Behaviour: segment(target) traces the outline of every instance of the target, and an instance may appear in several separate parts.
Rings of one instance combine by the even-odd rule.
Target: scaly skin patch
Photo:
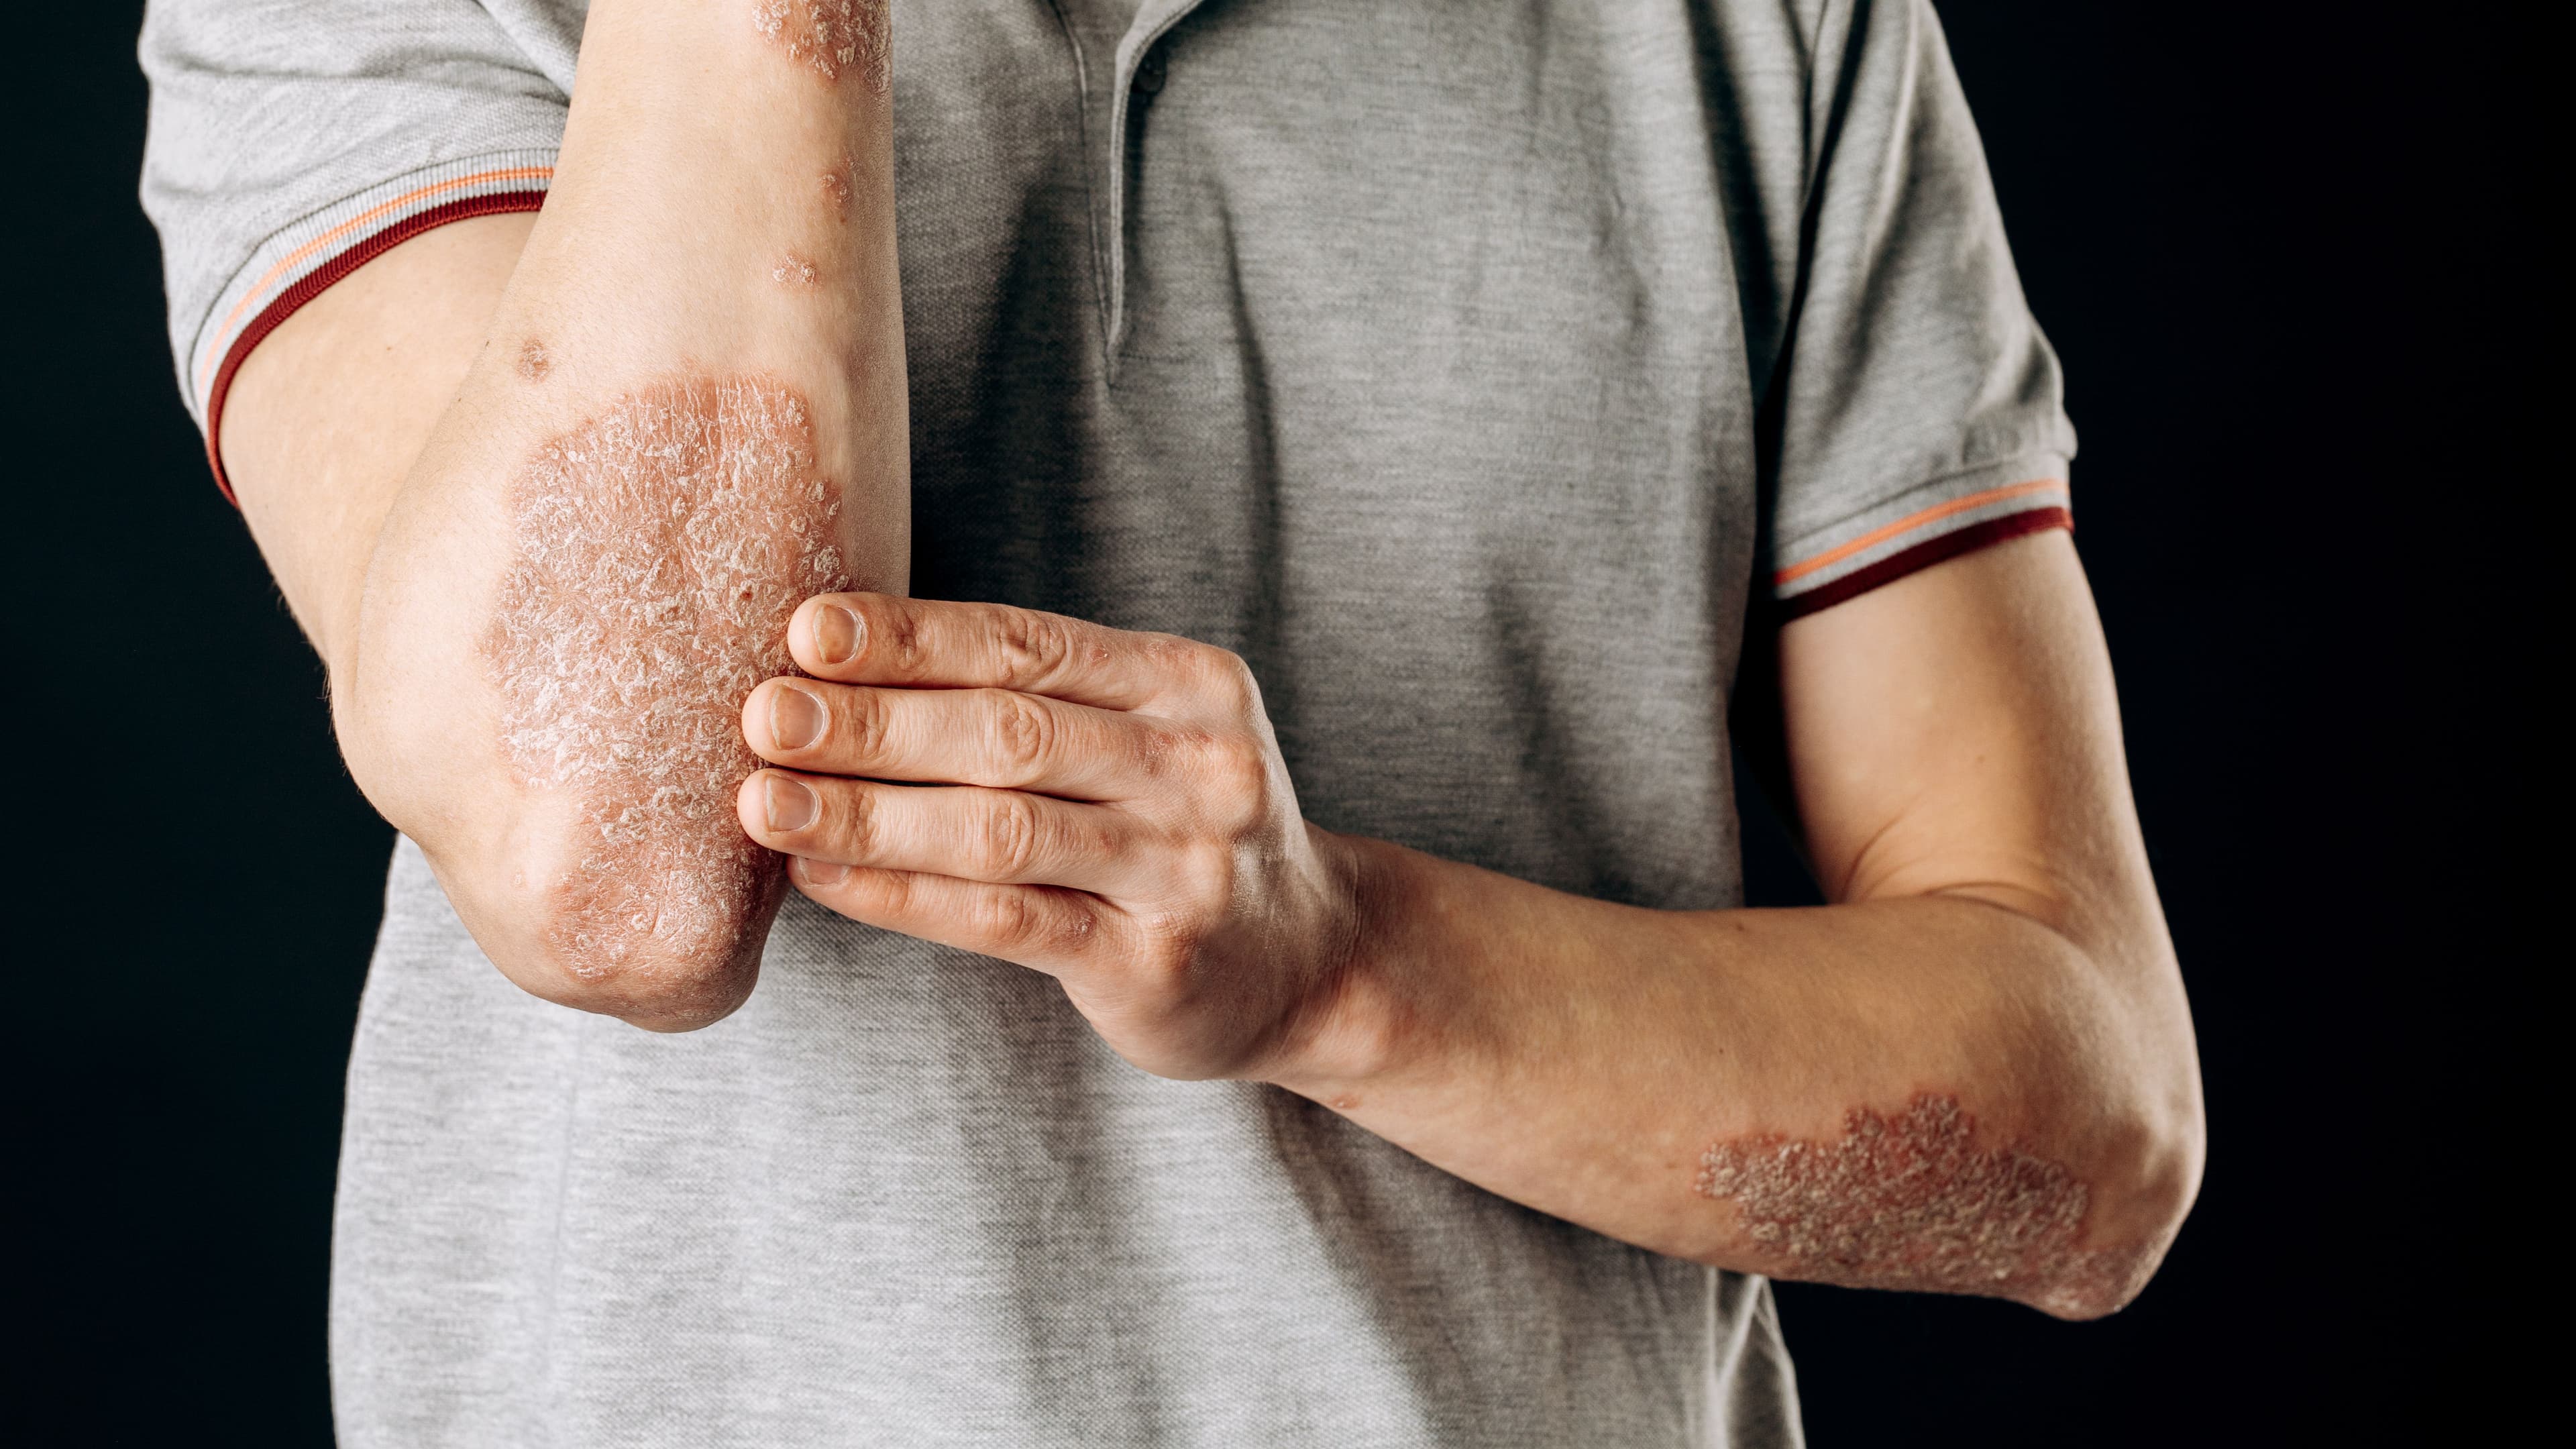
[[[553,943],[574,972],[588,980],[683,970],[706,977],[710,997],[723,995],[723,979],[757,964],[747,929],[780,891],[780,858],[744,837],[733,808],[736,786],[759,765],[738,734],[739,706],[761,680],[793,671],[785,636],[790,614],[808,595],[851,588],[837,539],[838,489],[816,469],[808,407],[793,393],[768,379],[667,380],[617,401],[598,417],[542,447],[514,481],[510,501],[514,553],[481,652],[503,699],[502,746],[527,785],[567,792],[578,804],[579,858],[552,884],[560,922]]]
[[[1893,1120],[1859,1107],[1847,1113],[1844,1137],[1818,1143],[1767,1133],[1714,1144],[1703,1154],[1697,1192],[1736,1205],[1752,1244],[1780,1262],[1783,1276],[1851,1286],[2003,1296],[2064,1316],[2089,1317],[2113,1310],[2131,1299],[2164,1254],[2165,1241],[2124,1248],[2089,1249],[2078,1246],[2090,1204],[2089,1188],[2062,1166],[2011,1147],[1979,1149],[1973,1120],[1953,1097],[1921,1094]]]
[[[753,22],[761,34],[783,47],[792,62],[812,69],[827,82],[836,82],[845,70],[856,68],[874,94],[885,95],[890,85],[889,20],[884,0],[754,0]]]

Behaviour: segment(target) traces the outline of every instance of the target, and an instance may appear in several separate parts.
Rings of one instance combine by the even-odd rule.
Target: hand
[[[1127,632],[1024,609],[854,593],[815,597],[800,607],[788,634],[795,663],[814,677],[769,679],[744,704],[742,732],[756,754],[776,765],[746,780],[736,806],[751,838],[796,858],[789,878],[806,896],[851,919],[1045,971],[1120,1054],[1144,1069],[1176,1078],[1267,1077],[1298,1055],[1328,1010],[1358,930],[1350,844],[1304,821],[1249,669],[1233,653],[1173,636]]]

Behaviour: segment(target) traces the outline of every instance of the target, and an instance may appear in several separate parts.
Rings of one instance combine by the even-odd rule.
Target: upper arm
[[[2179,965],[2157,898],[2130,789],[2110,667],[2098,617],[2069,534],[2053,529],[1956,557],[1786,625],[1778,645],[1783,724],[1795,796],[1819,882],[1836,903],[1937,897],[1978,902],[2008,914],[1962,966],[1992,1002],[2009,1004],[2010,1039],[2054,1043],[2032,1090],[2058,1107],[2085,1100],[2119,1104],[2108,1120],[2125,1123],[2106,1179],[2133,1184],[2108,1200],[2105,1236],[2170,1230],[2195,1193],[2205,1133],[2196,1044]],[[1907,974],[1937,977],[1915,961]]]
[[[575,6],[491,8],[469,3],[326,4],[320,0],[150,0],[137,53],[152,90],[140,198],[160,233],[171,342],[181,398],[207,434],[218,487],[230,483],[293,608],[325,655],[337,662],[357,581],[390,495],[460,376],[527,227],[523,221],[460,221],[535,208],[545,194],[562,129],[582,15]]]
[[[1820,885],[1837,902],[1939,893],[1980,898],[2040,921],[2089,949],[2170,962],[2128,783],[2111,669],[2093,600],[2068,533],[2050,530],[1953,558],[1786,625],[1780,639],[1780,681],[1788,757],[1799,813]]]
[[[395,495],[471,365],[534,220],[534,213],[521,212],[463,220],[419,235],[378,256],[298,309],[247,353],[222,404],[221,461],[247,521],[297,617],[328,662],[344,660],[370,553]]]

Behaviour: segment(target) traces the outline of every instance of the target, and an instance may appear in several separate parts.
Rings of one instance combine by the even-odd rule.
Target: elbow
[[[2048,1106],[2038,1113],[2067,1173],[2084,1187],[2072,1232],[2057,1234],[2055,1247],[2031,1260],[2030,1292],[2010,1295],[2063,1320],[2095,1320],[2121,1311],[2134,1301],[2157,1273],[2196,1201],[2206,1163],[2207,1127],[2197,1050],[2177,965],[2159,924],[2103,953],[2070,952],[2073,1009],[2035,1070]]]
[[[783,893],[783,877],[772,859],[751,859],[752,847],[744,860],[698,875],[682,872],[604,875],[577,871],[563,878],[533,912],[539,927],[523,959],[532,979],[519,983],[548,1000],[657,1032],[693,1032],[725,1018],[745,1002],[756,985],[765,941]]]
[[[769,911],[755,921],[736,921],[720,932],[668,933],[651,920],[605,922],[581,913],[555,919],[534,950],[521,954],[517,968],[503,964],[504,974],[535,995],[560,1005],[616,1018],[641,1029],[671,1034],[699,1030],[724,1019],[747,1001],[757,982]]]
[[[501,974],[536,997],[658,1031],[688,1031],[719,1021],[748,999],[785,885],[782,859],[745,836],[733,806],[737,784],[760,764],[740,735],[740,702],[762,678],[788,670],[785,621],[830,559],[831,515],[727,519],[651,506],[654,489],[612,485],[642,464],[608,459],[605,484],[568,475],[563,460],[592,455],[554,444],[509,488],[509,515],[467,524],[390,521],[376,551],[357,648],[333,678],[335,719],[352,775],[387,818],[422,847],[462,919]],[[643,438],[704,398],[686,390],[635,404],[610,431]],[[769,557],[747,543],[794,535],[810,552],[778,578],[744,560]],[[488,588],[494,604],[482,627],[462,627],[458,601]],[[621,559],[663,558],[669,575],[637,576]],[[702,595],[655,593],[693,578]],[[683,531],[674,518],[705,521],[713,534]],[[769,402],[727,392],[723,407]]]
[[[537,792],[487,773],[372,770],[373,757],[352,749],[352,773],[395,786],[368,791],[378,808],[423,850],[457,914],[499,972],[519,988],[550,1002],[664,1032],[700,1029],[728,1016],[748,998],[756,983],[768,931],[786,891],[782,858],[745,837],[729,808],[670,806],[665,798]],[[431,788],[417,788],[405,775],[431,773]]]
[[[2014,1295],[2053,1317],[2085,1322],[2116,1314],[2134,1301],[2156,1274],[2196,1200],[2205,1158],[2205,1125],[2196,1091],[2185,1106],[2144,1117],[2113,1135],[2116,1141],[2097,1157],[2089,1176],[2086,1208],[2080,1226],[2034,1267],[2028,1292]]]
[[[743,1005],[756,985],[768,932],[786,890],[780,858],[745,839],[727,817],[681,832],[644,832],[612,840],[593,830],[534,829],[498,848],[430,851],[432,861],[461,917],[502,975],[528,993],[564,1007],[614,1017],[648,1031],[683,1032],[710,1026]]]

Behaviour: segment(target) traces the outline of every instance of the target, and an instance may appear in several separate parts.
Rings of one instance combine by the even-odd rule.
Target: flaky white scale
[[[889,21],[884,0],[753,0],[753,23],[760,33],[784,47],[790,60],[810,68],[827,81],[836,81],[845,70],[856,68],[875,92],[886,92],[890,80]]]
[[[2064,1167],[2010,1145],[1979,1147],[1973,1118],[1951,1097],[1922,1093],[1892,1120],[1862,1107],[1849,1111],[1841,1139],[1816,1142],[1763,1134],[1712,1144],[1702,1156],[1697,1191],[1735,1205],[1751,1242],[1797,1277],[1853,1286],[2009,1295],[2053,1312],[2084,1316],[2126,1301],[2161,1257],[2165,1243],[2097,1249],[2080,1246],[2092,1197],[2087,1186]]]
[[[780,384],[751,379],[664,381],[625,398],[539,451],[514,481],[510,503],[514,554],[482,652],[503,700],[502,745],[527,786],[568,794],[577,805],[581,853],[554,885],[563,908],[559,947],[575,972],[596,978],[641,961],[690,961],[729,950],[776,880],[776,859],[742,835],[732,808],[737,784],[759,765],[739,737],[740,704],[763,679],[792,671],[785,627],[804,597],[850,587],[837,542],[838,490],[817,471],[807,406]]]

